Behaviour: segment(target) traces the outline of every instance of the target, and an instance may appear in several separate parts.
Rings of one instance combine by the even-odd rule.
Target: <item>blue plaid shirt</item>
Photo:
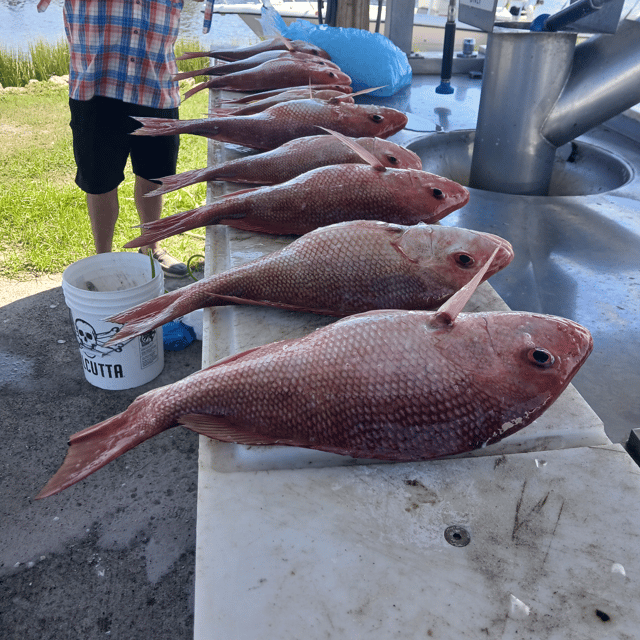
[[[159,0],[66,0],[63,11],[66,33],[70,49],[70,65],[69,96],[77,100],[88,100],[95,95],[113,98],[136,104],[158,108],[175,108],[180,102],[178,83],[170,79],[177,71],[174,53],[183,1]]]

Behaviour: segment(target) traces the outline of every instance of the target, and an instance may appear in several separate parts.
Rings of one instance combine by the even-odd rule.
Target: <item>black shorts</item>
[[[129,116],[146,116],[178,119],[179,109],[155,109],[100,96],[95,96],[87,101],[69,100],[74,154],[77,167],[76,184],[87,193],[96,195],[111,191],[124,181],[124,170],[130,154],[134,174],[148,180],[152,180],[176,173],[179,144],[179,136],[133,136],[129,133],[142,126]]]

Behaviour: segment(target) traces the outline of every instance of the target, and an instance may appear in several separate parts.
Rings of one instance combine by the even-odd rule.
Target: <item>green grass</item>
[[[19,87],[26,86],[31,79],[42,81],[47,80],[54,75],[63,75],[69,72],[69,54],[66,41],[60,41],[54,44],[50,44],[42,40],[29,45],[27,52],[0,47],[0,83],[4,87],[15,86]]]
[[[24,87],[33,79],[40,81],[45,81],[55,75],[59,76],[66,75],[69,69],[69,52],[66,40],[61,40],[56,43],[50,43],[44,40],[39,40],[28,46],[28,52],[7,48],[0,45],[0,84],[4,87]],[[175,46],[176,57],[187,51],[199,51],[203,49],[201,43],[196,39],[180,39]],[[177,62],[180,71],[194,70],[203,66],[203,58]],[[202,81],[206,78],[200,77],[196,81]]]
[[[68,86],[43,82],[20,88],[8,88],[0,92],[0,174],[0,276],[15,278],[31,274],[59,273],[70,264],[95,252],[83,191],[74,184],[75,169],[69,124]],[[139,222],[133,199],[134,178],[129,164],[125,173],[126,179],[119,189],[120,213],[114,240],[114,250],[119,250],[129,240],[139,235],[138,230],[130,228]],[[204,204],[207,184],[201,183],[166,195],[163,215],[169,215]],[[177,172],[206,166],[207,140],[199,136],[182,136]],[[176,257],[186,261],[191,255],[204,253],[204,229],[193,234],[185,234],[165,240],[162,245]],[[180,118],[186,119],[203,117],[207,110],[207,92],[199,92],[180,106]],[[199,43],[190,42],[180,51],[201,49]],[[201,60],[190,61],[197,68],[204,64]],[[182,95],[187,86],[181,86]]]

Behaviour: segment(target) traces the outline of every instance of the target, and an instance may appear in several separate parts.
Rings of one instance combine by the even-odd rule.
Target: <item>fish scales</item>
[[[139,247],[188,230],[214,224],[225,224],[239,229],[269,233],[302,235],[319,227],[349,220],[377,220],[399,224],[433,223],[468,203],[469,192],[456,182],[426,172],[409,169],[386,169],[381,172],[366,164],[345,164],[318,168],[281,184],[242,191],[225,196],[210,204],[142,225],[142,235],[126,244],[126,248]]]
[[[214,65],[191,71],[178,73],[173,76],[173,80],[180,80],[201,75],[213,75],[217,76],[244,70],[255,67],[268,61],[277,60],[296,60],[302,62],[309,62],[330,68],[339,70],[339,66],[330,61],[311,54],[300,52],[276,51],[274,50],[258,54],[240,61]]]
[[[362,157],[333,136],[319,135],[294,139],[272,150],[207,168],[192,170],[175,175],[161,178],[162,185],[147,195],[158,195],[199,182],[214,180],[254,184],[275,184],[284,182],[306,172],[322,166],[351,163],[364,163]],[[385,166],[393,168],[405,168],[422,169],[422,163],[418,155],[392,142],[377,138],[359,138],[354,141],[374,155]]]
[[[364,163],[362,157],[333,136],[319,135],[293,139],[273,150],[202,169],[194,169],[175,175],[161,178],[162,185],[147,195],[158,195],[207,180],[225,180],[229,182],[256,184],[276,184],[290,180],[301,174],[319,167],[337,164]],[[378,138],[356,138],[355,142],[375,156],[384,166],[399,169],[422,169],[422,162],[418,155],[392,142]]]
[[[280,51],[292,50],[304,52],[312,55],[319,56],[325,59],[330,59],[330,55],[322,49],[310,43],[300,40],[296,40],[292,41],[288,39],[278,38],[273,38],[245,47],[241,47],[233,49],[204,52],[200,51],[196,52],[189,52],[181,55],[177,60],[201,57],[211,57],[223,60],[230,61],[245,59],[265,51],[271,51],[275,50]]]
[[[513,250],[507,241],[494,235],[459,228],[423,225],[405,226],[358,220],[320,228],[303,236],[284,248],[224,272],[216,274],[112,316],[106,321],[124,325],[108,344],[113,345],[150,331],[171,320],[203,307],[230,304],[257,304],[337,316],[343,316],[375,309],[434,309],[469,281],[489,260],[495,249],[499,249],[484,277],[488,278],[512,262]]]
[[[280,59],[268,61],[251,68],[213,77],[207,81],[196,85],[184,94],[186,98],[203,89],[215,88],[233,91],[261,91],[308,84],[338,84],[351,85],[351,78],[342,71],[325,65],[312,62],[288,59]]]
[[[245,116],[230,116],[182,121],[161,118],[135,117],[144,126],[135,130],[132,135],[157,135],[194,134],[224,142],[242,145],[262,150],[274,149],[295,138],[317,135],[322,127],[353,137],[371,137],[386,138],[403,129],[408,120],[405,114],[392,108],[341,102],[335,105],[315,98],[289,101],[275,105],[259,113]]]
[[[250,102],[247,106],[243,107],[233,102],[225,102],[223,106],[213,108],[209,112],[210,117],[223,115],[230,116],[251,115],[262,111],[277,104],[297,99],[313,98],[325,101],[334,101],[339,100],[344,102],[353,103],[355,102],[354,98],[349,94],[337,89],[313,89],[305,88],[299,90],[285,91],[277,95]]]
[[[426,460],[469,451],[499,440],[530,424],[558,398],[594,347],[588,330],[565,318],[516,312],[460,314],[453,323],[441,322],[438,312],[390,310],[353,315],[301,338],[274,343],[231,357],[171,385],[142,394],[122,413],[72,436],[66,462],[37,497],[51,495],[73,484],[139,443],[180,423],[202,434],[223,441],[250,444],[281,444],[303,447],[358,457],[399,461]]]

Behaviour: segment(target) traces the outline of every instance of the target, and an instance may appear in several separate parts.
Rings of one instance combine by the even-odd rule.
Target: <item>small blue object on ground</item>
[[[179,351],[184,349],[192,343],[196,338],[195,332],[193,328],[179,321],[171,321],[163,326],[163,343],[165,351]]]

